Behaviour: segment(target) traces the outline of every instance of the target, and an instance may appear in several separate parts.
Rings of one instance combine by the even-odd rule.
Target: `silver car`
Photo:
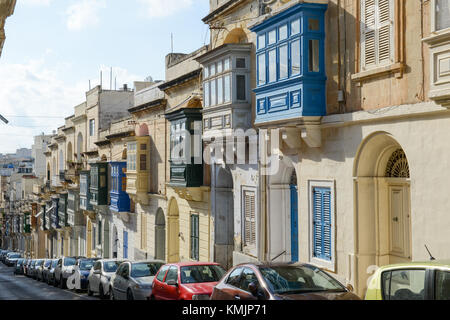
[[[151,261],[124,262],[119,267],[111,279],[110,292],[110,300],[149,300],[151,295],[153,280],[160,267],[164,265],[165,261],[156,260]]]
[[[77,257],[64,257],[59,259],[56,267],[54,272],[55,286],[59,286],[62,290],[66,288],[66,282],[69,277],[73,274],[73,269],[77,261]]]
[[[43,268],[45,261],[45,259],[38,259],[35,265],[35,279],[39,281],[43,280]]]
[[[118,268],[125,260],[109,259],[103,259],[96,262],[93,267],[90,271],[88,278],[87,291],[88,289],[88,295],[91,296],[97,292],[102,300],[110,296],[110,281],[112,276],[114,275]]]

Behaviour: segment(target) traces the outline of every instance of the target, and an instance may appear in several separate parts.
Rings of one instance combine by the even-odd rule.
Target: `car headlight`
[[[145,289],[143,290],[147,289],[151,289],[151,285],[143,284],[136,284],[135,287],[137,289]]]
[[[210,300],[210,296],[205,294],[201,294],[199,295],[194,295],[192,296],[192,300]]]

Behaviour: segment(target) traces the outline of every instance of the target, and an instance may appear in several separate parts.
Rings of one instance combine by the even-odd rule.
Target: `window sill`
[[[380,67],[366,71],[355,74],[351,76],[352,81],[356,82],[358,86],[361,86],[363,82],[372,79],[383,76],[389,74],[395,74],[396,79],[402,78],[405,65],[401,62],[397,62],[386,66]]]
[[[450,40],[450,27],[446,29],[442,30],[431,33],[429,37],[422,39],[422,41],[428,44],[432,47],[439,45]]]

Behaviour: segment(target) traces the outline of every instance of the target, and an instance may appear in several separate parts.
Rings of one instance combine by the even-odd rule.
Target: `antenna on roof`
[[[102,70],[100,70],[100,86],[102,90]]]
[[[426,244],[425,247],[427,251],[430,256],[430,260],[432,261],[436,260],[431,253],[428,248]]]
[[[113,69],[111,66],[110,75],[110,90],[112,90],[112,79]]]
[[[171,53],[173,53],[173,33],[171,33]]]

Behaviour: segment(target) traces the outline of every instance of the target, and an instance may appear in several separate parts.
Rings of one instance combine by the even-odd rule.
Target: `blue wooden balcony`
[[[127,162],[110,162],[111,168],[111,179],[110,202],[110,210],[116,212],[130,212],[130,198],[126,191],[126,173]]]
[[[257,44],[256,56],[257,68],[257,86],[254,90],[256,97],[256,125],[262,125],[274,122],[298,120],[304,117],[326,116],[326,87],[325,54],[325,13],[327,9],[327,4],[300,3],[252,27],[251,31],[256,32]]]

